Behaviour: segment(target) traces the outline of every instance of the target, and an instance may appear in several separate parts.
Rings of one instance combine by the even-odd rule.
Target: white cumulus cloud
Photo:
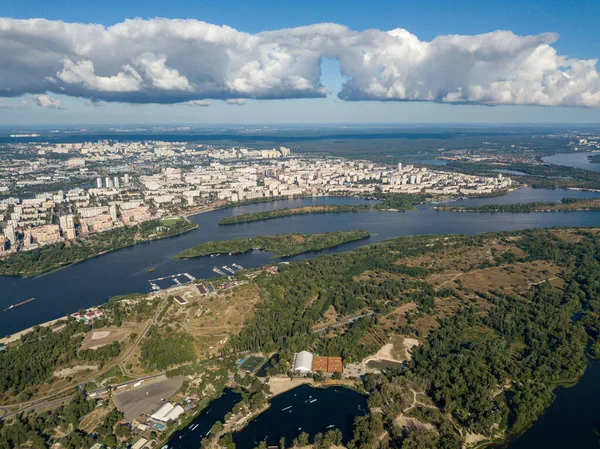
[[[33,100],[35,101],[38,106],[46,108],[55,109],[65,109],[60,101],[46,94],[38,94],[32,96]]]
[[[211,106],[211,101],[209,100],[191,100],[184,103],[185,105],[197,107],[206,107]]]
[[[252,34],[195,20],[161,19],[132,19],[108,27],[94,24],[67,23],[42,19],[20,20],[0,17],[0,97],[57,94],[81,97],[94,101],[113,101],[135,103],[189,103],[213,99],[227,100],[305,98],[325,97],[327,93],[321,82],[321,61],[325,58],[339,60],[341,73],[346,79],[339,96],[342,100],[421,101],[494,105],[512,104],[600,107],[600,78],[595,59],[574,59],[557,53],[553,45],[558,36],[552,33],[520,37],[509,31],[498,31],[477,35],[443,35],[427,42],[403,29],[354,31],[344,26],[326,23]]]
[[[226,103],[230,105],[243,105],[246,103],[245,99],[237,98],[239,99],[230,99],[226,100]]]

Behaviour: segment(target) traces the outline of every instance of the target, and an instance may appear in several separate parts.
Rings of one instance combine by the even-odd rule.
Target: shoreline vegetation
[[[335,213],[362,212],[370,210],[370,205],[365,204],[359,205],[331,205],[309,206],[293,208],[275,209],[275,210],[250,213],[238,215],[221,219],[218,223],[220,225],[228,225],[260,221],[290,216],[310,214]]]
[[[180,252],[173,258],[180,259],[185,259],[201,257],[219,254],[235,254],[244,253],[256,249],[272,252],[278,257],[288,257],[311,251],[318,251],[338,246],[345,243],[370,238],[370,233],[365,230],[351,230],[349,231],[337,231],[321,234],[302,234],[296,233],[260,236],[252,238],[238,238],[230,240],[206,242]]]
[[[438,211],[444,212],[493,213],[521,213],[544,212],[560,212],[600,210],[600,198],[588,199],[564,198],[558,203],[550,202],[537,202],[510,204],[489,204],[478,206],[450,206],[444,205],[434,207]]]
[[[197,228],[197,224],[184,218],[174,221],[151,220],[134,226],[123,227],[79,238],[72,242],[61,242],[44,246],[28,251],[21,251],[10,255],[0,261],[0,276],[10,276],[31,277],[46,274],[113,251],[139,244],[183,234]]]

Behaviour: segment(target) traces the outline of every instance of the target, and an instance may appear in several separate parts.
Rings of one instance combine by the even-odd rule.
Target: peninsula
[[[276,210],[258,212],[238,215],[221,219],[218,223],[220,225],[227,225],[260,221],[290,216],[310,214],[333,213],[362,212],[370,210],[369,204],[362,204],[360,205],[328,205],[310,206],[294,208],[274,209]]]
[[[350,230],[348,231],[338,231],[321,234],[304,234],[296,233],[260,236],[252,238],[238,238],[229,240],[208,242],[200,244],[179,253],[174,257],[180,259],[186,259],[218,254],[234,254],[243,253],[255,249],[259,249],[272,252],[278,257],[287,257],[310,251],[318,251],[350,242],[370,238],[370,233],[365,230]]]

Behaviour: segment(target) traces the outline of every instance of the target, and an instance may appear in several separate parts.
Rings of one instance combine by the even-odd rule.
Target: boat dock
[[[153,291],[157,292],[165,288],[187,284],[194,281],[196,279],[188,273],[179,273],[174,275],[153,279],[148,281]]]

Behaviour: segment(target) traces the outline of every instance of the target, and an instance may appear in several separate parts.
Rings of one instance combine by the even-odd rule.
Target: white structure
[[[308,374],[312,372],[313,360],[313,354],[307,351],[302,351],[297,353],[295,358],[294,367],[294,372],[301,374]]]
[[[150,417],[156,421],[165,422],[175,420],[182,414],[184,413],[184,409],[178,405],[174,406],[170,403],[167,402]]]

